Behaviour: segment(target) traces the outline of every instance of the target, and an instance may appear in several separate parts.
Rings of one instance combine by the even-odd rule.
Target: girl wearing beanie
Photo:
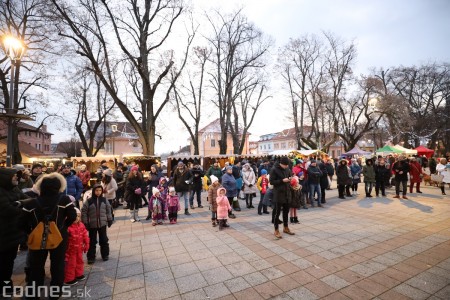
[[[163,214],[162,205],[162,201],[160,192],[156,187],[152,187],[152,194],[153,194],[149,200],[150,200],[149,211],[151,207],[152,213],[152,219],[153,217],[152,224],[154,226],[163,224],[163,217],[162,212]]]

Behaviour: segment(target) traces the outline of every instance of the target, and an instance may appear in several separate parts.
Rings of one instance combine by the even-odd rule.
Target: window
[[[38,137],[38,132],[35,132],[35,136]]]
[[[264,151],[266,149],[266,145],[264,145]]]
[[[35,144],[35,148],[38,149],[38,144]]]
[[[288,145],[289,149],[295,148],[294,147],[294,143],[295,142],[292,141],[288,142]]]
[[[335,150],[332,150],[332,155],[330,156],[334,158],[335,156],[336,158],[335,154]]]
[[[261,151],[262,149],[262,145],[261,144],[259,148],[260,148]]]
[[[271,149],[271,145],[269,143],[268,147],[269,151]]]
[[[281,149],[286,149],[286,143],[284,142],[282,143],[281,144]]]
[[[211,147],[215,147],[215,139],[211,139],[211,144],[210,142]]]
[[[337,150],[337,156],[340,156],[341,154],[341,150]]]
[[[274,148],[275,150],[279,149],[279,144],[277,143],[274,144]]]

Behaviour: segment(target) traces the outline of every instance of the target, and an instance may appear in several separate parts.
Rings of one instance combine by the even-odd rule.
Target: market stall
[[[429,149],[424,146],[421,145],[418,147],[414,149],[416,150],[418,155],[421,156],[425,155],[427,158],[431,158],[433,156],[434,152],[434,150]]]
[[[153,156],[138,154],[124,154],[120,156],[120,158],[119,162],[123,162],[129,165],[133,163],[131,162],[135,162],[139,167],[142,171],[149,171],[152,165],[156,164],[158,165],[162,159],[158,156]]]
[[[396,148],[392,146],[387,145],[381,148],[377,149],[376,154],[379,155],[385,156],[391,154],[402,154],[403,152],[402,150],[396,149]]]
[[[394,146],[393,147],[399,150],[403,151],[404,154],[408,156],[416,155],[417,154],[417,150],[413,149],[411,149],[405,148],[401,146],[398,144]]]

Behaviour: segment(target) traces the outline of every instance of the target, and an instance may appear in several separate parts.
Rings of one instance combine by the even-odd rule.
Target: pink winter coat
[[[228,217],[228,213],[231,209],[228,199],[225,195],[226,195],[226,190],[225,188],[219,188],[217,191],[217,196],[216,200],[217,204],[217,219],[227,219]],[[225,192],[224,196],[220,196],[220,191],[223,190],[225,191]]]

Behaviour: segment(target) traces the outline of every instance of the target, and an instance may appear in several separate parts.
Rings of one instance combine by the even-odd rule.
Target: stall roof
[[[377,149],[376,153],[379,154],[387,153],[387,154],[391,153],[395,153],[399,154],[404,152],[400,150],[395,148],[392,146],[387,145],[381,148]]]
[[[393,147],[402,151],[403,151],[403,153],[410,155],[417,154],[417,150],[412,149],[408,149],[403,147],[398,144],[394,146]]]
[[[356,145],[354,148],[347,152],[342,154],[343,155],[367,155],[372,153],[373,152],[365,151],[360,149],[359,146]]]
[[[114,155],[116,156],[110,155],[104,155],[104,156],[86,157],[73,157],[72,156],[71,161],[75,161],[80,162],[80,161],[89,162],[87,161],[96,162],[100,162],[103,160],[110,161],[114,161],[114,159],[118,159],[119,157],[119,155]]]

